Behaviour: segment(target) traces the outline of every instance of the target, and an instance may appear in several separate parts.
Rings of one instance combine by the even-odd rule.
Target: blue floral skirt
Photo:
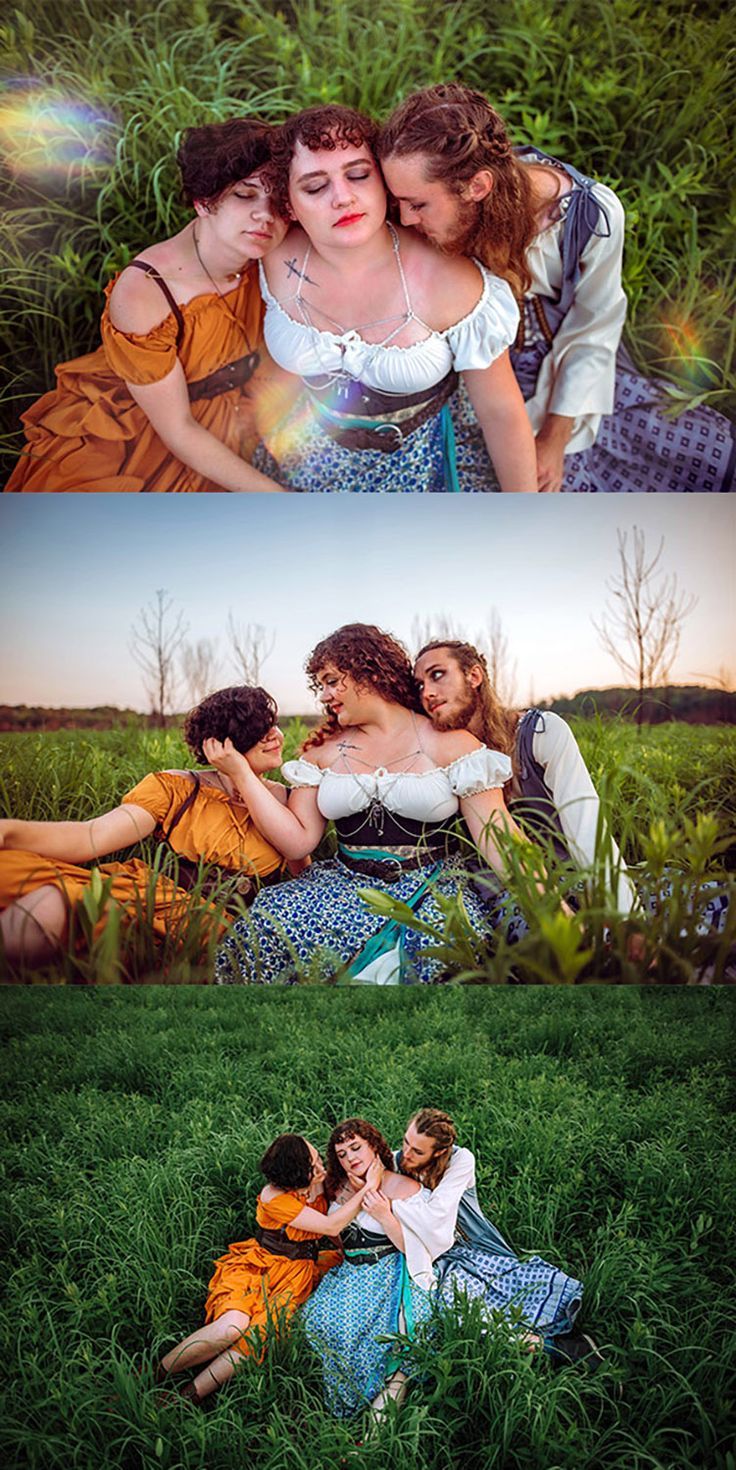
[[[440,1304],[452,1306],[457,1293],[482,1302],[489,1315],[499,1313],[521,1332],[532,1330],[550,1342],[556,1335],[571,1331],[582,1301],[583,1288],[581,1283],[536,1255],[524,1261],[491,1253],[482,1248],[459,1243],[437,1261],[440,1283],[438,1296]]]
[[[310,493],[444,493],[451,490],[446,469],[447,415],[439,413],[408,435],[401,448],[392,454],[374,450],[351,450],[335,441],[321,428],[306,392],[271,437],[254,451],[253,465],[288,489]],[[454,438],[454,455],[460,492],[479,493],[499,490],[481,430],[462,382],[447,406]]]
[[[423,869],[416,869],[392,883],[354,873],[336,857],[313,865],[297,878],[261,891],[247,914],[230,927],[218,951],[215,966],[215,983],[289,984],[300,978],[330,980],[351,962],[387,921],[369,910],[359,895],[361,889],[372,888],[407,903],[423,879]],[[461,892],[468,919],[475,932],[492,936],[491,909],[484,897],[468,883],[466,870],[458,859],[450,859],[440,865],[429,890],[416,911],[419,920],[441,927],[442,915],[433,894],[452,898]],[[403,928],[401,937],[402,957],[402,983],[432,983],[444,978],[439,960],[426,951],[434,942],[432,937]]]
[[[370,1404],[396,1368],[411,1376],[410,1350],[382,1339],[398,1334],[413,1339],[418,1328],[429,1321],[432,1310],[431,1297],[407,1276],[405,1257],[397,1252],[370,1264],[354,1265],[347,1262],[327,1274],[301,1311],[309,1343],[323,1361],[325,1402],[336,1418],[351,1418]]]

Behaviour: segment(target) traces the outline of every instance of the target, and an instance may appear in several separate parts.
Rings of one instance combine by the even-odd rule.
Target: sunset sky
[[[516,695],[520,701],[622,682],[617,666],[601,649],[592,621],[605,611],[607,581],[618,571],[617,531],[641,527],[652,552],[664,536],[662,567],[699,600],[683,629],[681,649],[671,674],[672,682],[700,682],[725,670],[736,675],[734,571],[736,501],[730,496],[279,496],[67,496],[15,497],[0,500],[0,600],[3,634],[0,658],[0,701],[50,706],[106,704],[147,709],[140,672],[129,651],[130,630],[140,610],[164,587],[189,625],[189,639],[216,639],[221,655],[219,685],[236,678],[225,636],[229,609],[240,623],[261,623],[276,640],[261,676],[286,714],[315,708],[303,675],[303,662],[316,641],[345,621],[366,621],[388,628],[412,647],[412,621],[445,615],[474,642],[494,607],[503,621],[517,668]]]

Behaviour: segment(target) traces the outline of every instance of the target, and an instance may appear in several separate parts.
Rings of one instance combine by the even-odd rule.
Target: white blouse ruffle
[[[259,261],[260,287],[267,306],[263,333],[270,354],[281,367],[304,378],[343,371],[374,389],[402,394],[420,391],[441,381],[454,366],[457,371],[480,369],[487,367],[513,343],[518,329],[519,311],[509,285],[475,261],[482,278],[481,296],[471,312],[443,332],[432,331],[426,339],[406,347],[384,346],[368,343],[354,329],[342,334],[317,329],[292,318],[271,293],[262,265]]]
[[[318,787],[318,808],[327,820],[336,820],[364,811],[376,800],[390,812],[419,821],[444,821],[458,812],[460,800],[487,790],[502,787],[511,778],[511,762],[508,756],[481,746],[469,754],[459,758],[446,767],[436,767],[424,772],[391,772],[381,767],[372,772],[359,773],[324,770],[301,758],[283,764],[282,773],[288,784],[295,788]]]

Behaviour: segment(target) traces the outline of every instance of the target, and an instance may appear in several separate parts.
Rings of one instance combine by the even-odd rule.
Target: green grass
[[[386,1470],[488,1470],[731,1470],[733,1432],[733,1220],[736,1201],[733,1137],[734,995],[728,991],[563,991],[295,992],[148,990],[12,991],[4,1010],[3,1231],[6,1253],[0,1326],[4,1363],[3,1460],[18,1470],[155,1470],[238,1470],[256,1463],[267,1470],[348,1464]],[[362,1113],[398,1141],[408,1115],[423,1102],[446,1107],[478,1161],[479,1191],[485,1208],[518,1250],[535,1251],[585,1280],[584,1324],[606,1348],[607,1367],[594,1379],[526,1358],[493,1334],[482,1338],[476,1313],[446,1318],[425,1358],[426,1377],[377,1441],[354,1450],[366,1427],[335,1424],[322,1407],[320,1372],[299,1330],[274,1347],[263,1370],[249,1364],[205,1413],[159,1401],[151,1370],[162,1350],[199,1325],[212,1260],[252,1229],[260,1153],[278,1131],[295,1128],[323,1148],[330,1128],[342,1117]]]
[[[638,729],[621,719],[571,722],[626,862],[633,867],[640,891],[658,900],[664,879],[672,891],[647,920],[636,924],[648,937],[645,961],[635,966],[626,960],[629,923],[610,919],[597,869],[593,868],[580,914],[568,920],[558,913],[558,894],[568,892],[581,879],[578,870],[545,851],[546,893],[541,897],[516,843],[506,845],[510,890],[526,917],[531,931],[518,945],[509,946],[500,936],[491,953],[469,928],[461,902],[451,901],[433,939],[446,974],[467,983],[502,983],[513,977],[548,983],[575,983],[593,979],[638,983],[642,980],[694,983],[707,966],[716,982],[724,979],[736,945],[736,903],[734,899],[734,790],[736,786],[736,731],[723,727],[663,725]],[[109,809],[150,770],[186,767],[190,759],[179,733],[126,727],[106,732],[26,733],[0,736],[0,814],[32,820],[86,819]],[[162,945],[140,924],[133,937],[120,934],[115,918],[96,943],[76,951],[73,934],[59,965],[25,979],[77,981],[206,981],[211,977],[216,939],[205,935],[193,901],[191,921],[172,929]],[[698,918],[712,893],[710,883],[732,894],[727,928],[719,939],[698,934]],[[176,862],[149,840],[136,851],[176,878]],[[104,887],[78,916],[83,932],[91,931],[107,899]],[[297,720],[287,723],[284,760],[294,757],[306,732]],[[315,964],[299,976],[307,984],[325,976],[319,955]],[[333,849],[329,833],[319,851],[324,856]],[[230,892],[226,883],[219,893],[224,903]]]
[[[619,188],[629,219],[624,279],[630,302],[628,334],[631,347],[646,368],[669,376],[680,404],[700,399],[733,412],[736,333],[733,224],[727,195],[735,164],[729,17],[720,5],[671,0],[650,8],[632,0],[515,0],[489,9],[483,0],[295,0],[279,6],[266,0],[158,0],[130,0],[122,10],[94,0],[26,0],[1,25],[11,124],[5,133],[7,210],[0,232],[0,263],[10,285],[0,307],[5,427],[0,442],[8,468],[21,444],[17,423],[20,410],[53,383],[54,364],[96,346],[102,284],[144,245],[181,227],[187,215],[178,201],[173,154],[181,128],[251,112],[277,121],[302,106],[335,99],[384,116],[407,91],[455,77],[484,89],[507,119],[517,142],[533,142]],[[47,134],[19,173],[18,78],[31,79]],[[58,128],[74,139],[71,159],[59,161]],[[70,100],[86,109],[85,116],[59,120],[58,108]]]

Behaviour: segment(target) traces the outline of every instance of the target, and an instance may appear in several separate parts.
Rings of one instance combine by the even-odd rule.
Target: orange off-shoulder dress
[[[238,1351],[248,1353],[255,1344],[260,1352],[261,1344],[258,1336],[252,1345],[247,1339],[254,1328],[264,1329],[271,1315],[277,1323],[289,1317],[309,1296],[325,1273],[340,1261],[340,1252],[333,1249],[321,1252],[317,1261],[288,1259],[271,1253],[252,1238],[242,1242],[231,1244],[226,1254],[216,1261],[214,1274],[209,1284],[205,1312],[205,1322],[211,1322],[228,1310],[237,1309],[250,1316],[248,1335],[238,1339]],[[259,1197],[256,1209],[257,1224],[264,1229],[275,1230],[284,1228],[288,1239],[296,1241],[319,1239],[317,1233],[296,1229],[291,1224],[307,1203],[305,1196],[294,1191],[285,1191],[265,1203]],[[327,1207],[323,1196],[318,1198],[311,1207],[325,1214]]]
[[[173,311],[148,335],[125,334],[112,325],[108,300],[117,276],[106,286],[106,303],[101,322],[102,347],[56,368],[57,388],[43,396],[22,417],[28,442],[6,486],[6,492],[215,492],[223,488],[181,463],[161,441],[143,410],[135,402],[125,384],[149,385],[166,378],[179,358],[190,389],[257,348],[261,359],[255,374],[241,387],[227,388],[191,402],[191,413],[198,422],[243,459],[248,461],[262,431],[259,415],[261,406],[270,403],[284,377],[269,358],[262,340],[263,309],[255,263],[250,263],[237,288],[222,298],[213,292],[200,295],[178,308],[183,322],[181,329]]]
[[[156,879],[153,902],[149,907],[150,867],[143,861],[135,858],[120,862],[104,862],[88,867],[52,859],[19,849],[0,849],[0,910],[44,885],[52,885],[63,893],[71,910],[84,901],[95,871],[100,873],[105,891],[102,908],[94,929],[95,938],[103,929],[113,904],[117,906],[125,924],[146,926],[162,937],[174,935],[178,926],[186,926],[194,898],[164,875]],[[172,851],[195,863],[200,857],[234,872],[257,873],[262,878],[270,877],[284,866],[283,856],[256,830],[246,806],[234,805],[221,789],[201,782],[197,796],[167,838]],[[144,808],[155,818],[159,833],[164,835],[194,787],[186,772],[162,772],[148,775],[122,798],[122,804],[131,803]],[[218,925],[229,923],[218,915]],[[135,838],[131,815],[131,841]]]

